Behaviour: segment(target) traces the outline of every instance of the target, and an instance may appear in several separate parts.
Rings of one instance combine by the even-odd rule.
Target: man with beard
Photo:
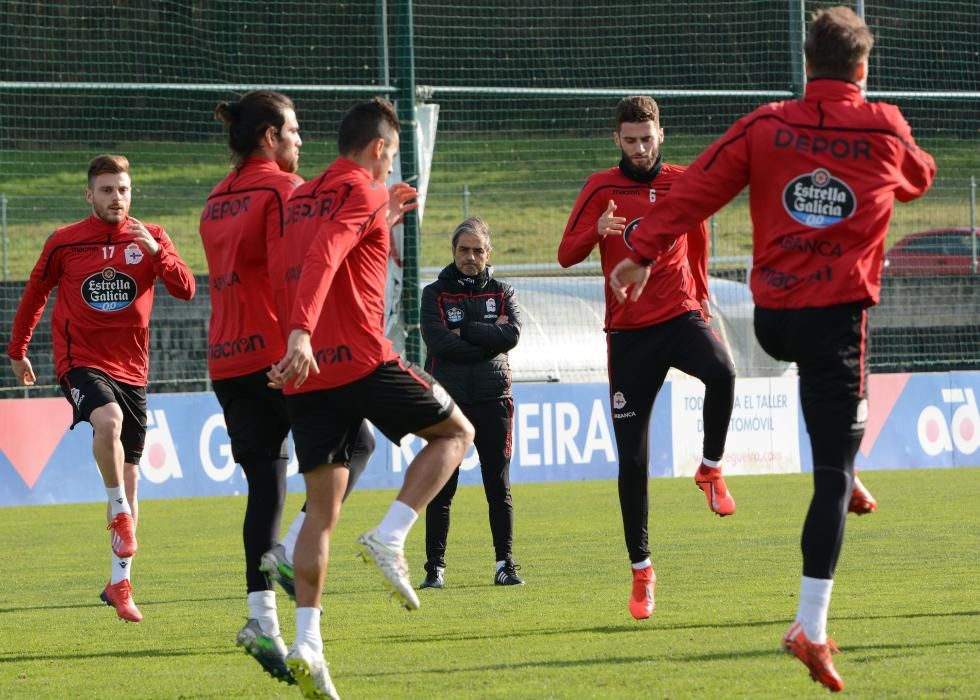
[[[273,581],[277,580],[291,598],[295,595],[292,561],[296,540],[305,518],[306,505],[297,515],[280,544],[278,536],[286,491],[288,416],[282,390],[267,387],[266,370],[285,353],[284,331],[276,309],[284,293],[284,275],[269,267],[279,260],[278,248],[283,245],[283,220],[286,201],[303,181],[297,174],[302,140],[293,102],[289,97],[273,91],[257,90],[216,106],[215,118],[225,123],[235,167],[210,193],[201,216],[199,231],[209,267],[211,308],[208,361],[211,384],[223,411],[235,461],[240,464],[249,486],[243,526],[248,617],[236,640],[272,677],[287,682],[294,681],[285,663],[287,649],[281,637]],[[350,462],[348,493],[365,467],[375,444],[368,424],[362,422]]]
[[[764,350],[776,359],[798,364],[800,404],[811,442],[814,490],[803,526],[801,545],[803,563],[796,619],[782,638],[783,649],[806,665],[812,678],[836,693],[845,686],[830,657],[838,649],[826,631],[835,570],[842,546],[847,512],[871,512],[872,504],[855,503],[854,461],[864,434],[868,413],[868,308],[880,300],[883,251],[895,200],[907,202],[922,196],[930,188],[937,169],[932,157],[917,147],[908,124],[896,105],[865,100],[873,35],[861,17],[848,7],[839,6],[814,12],[804,45],[808,83],[801,99],[766,104],[738,120],[696,160],[675,185],[668,200],[655,204],[633,231],[624,233],[631,250],[608,277],[611,291],[620,302],[644,297],[644,285],[693,223],[713,214],[748,186],[753,230],[753,265],[750,277],[756,336]]]
[[[74,408],[72,427],[85,420],[93,427],[93,454],[106,489],[112,554],[111,577],[100,598],[115,609],[119,619],[139,623],[143,617],[133,601],[130,579],[137,542],[135,534],[138,517],[137,484],[146,431],[146,387],[148,380],[149,319],[153,305],[155,280],[161,279],[171,296],[189,301],[195,293],[195,280],[162,227],[143,223],[129,215],[132,193],[129,161],[125,156],[105,154],[90,161],[86,197],[93,210],[88,218],[56,230],[46,241],[21,298],[7,350],[16,379],[24,386],[34,385],[36,377],[26,353],[33,331],[54,288],[59,288],[51,318],[53,349],[57,375],[62,391]]]
[[[648,440],[651,409],[670,368],[677,368],[705,383],[703,459],[695,474],[696,484],[706,495],[709,508],[721,517],[735,513],[735,502],[726,487],[720,470],[734,398],[735,370],[727,350],[709,323],[707,273],[707,230],[701,222],[670,250],[653,272],[642,298],[628,307],[618,303],[606,284],[606,319],[610,403],[620,463],[618,485],[626,542],[634,579],[628,608],[635,619],[648,619],[655,608],[654,589],[656,580],[648,545]],[[617,106],[614,140],[623,155],[618,166],[590,175],[574,206],[558,250],[558,262],[565,268],[585,260],[598,244],[605,277],[628,253],[622,232],[636,224],[656,201],[665,197],[684,167],[663,163],[659,149],[664,139],[657,102],[647,96],[624,97]]]

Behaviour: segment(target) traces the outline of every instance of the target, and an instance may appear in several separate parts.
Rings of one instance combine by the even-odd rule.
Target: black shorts
[[[398,444],[403,436],[423,430],[448,418],[455,406],[448,394],[430,375],[409,362],[399,359],[381,365],[369,375],[341,387],[285,396],[293,433],[300,472],[310,471],[323,464],[348,464],[362,419],[370,420],[393,443]]]
[[[290,426],[285,399],[281,391],[267,387],[266,370],[262,370],[244,376],[212,381],[212,387],[224,413],[227,431],[231,442],[233,458],[240,464],[257,459],[284,459],[288,457],[287,438]]]
[[[124,450],[124,462],[137,465],[142,455],[146,433],[147,411],[146,388],[117,381],[101,371],[91,368],[82,367],[69,370],[60,380],[61,390],[74,409],[71,430],[80,422],[90,420],[91,413],[96,409],[111,403],[118,403],[123,415],[123,420],[120,439]]]
[[[867,416],[867,360],[868,342],[867,309],[863,303],[850,303],[821,308],[771,309],[756,307],[754,316],[756,335],[763,349],[776,359],[795,362],[798,366],[801,407],[810,436],[834,437],[863,432]]]

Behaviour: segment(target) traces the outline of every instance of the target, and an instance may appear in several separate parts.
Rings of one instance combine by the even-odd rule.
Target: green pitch
[[[736,516],[722,520],[708,513],[703,496],[688,479],[651,480],[651,538],[658,581],[656,613],[649,621],[635,622],[626,611],[630,579],[613,481],[515,486],[515,551],[528,585],[509,589],[492,586],[492,552],[482,489],[462,487],[454,507],[445,591],[421,591],[422,609],[409,614],[386,599],[378,573],[355,558],[355,537],[382,516],[392,491],[356,491],[348,502],[334,541],[322,625],[331,673],[343,698],[561,698],[826,697],[798,661],[777,652],[780,636],[795,614],[800,566],[799,530],[810,492],[810,475],[730,478],[729,484],[739,504]],[[244,497],[146,501],[142,505],[133,589],[145,622],[126,625],[97,600],[110,568],[101,504],[0,509],[5,584],[0,591],[0,698],[173,698],[300,697],[297,690],[271,680],[233,644],[246,615],[240,534]],[[930,471],[866,472],[863,479],[881,503],[878,514],[849,518],[846,543],[837,574],[829,628],[844,653],[835,658],[849,697],[976,697],[976,665],[980,654],[980,586],[978,582],[980,468]],[[422,579],[423,523],[410,536],[408,554],[416,583]],[[293,605],[279,592],[280,615],[287,643],[292,641]],[[299,495],[289,496],[287,520],[300,504]]]

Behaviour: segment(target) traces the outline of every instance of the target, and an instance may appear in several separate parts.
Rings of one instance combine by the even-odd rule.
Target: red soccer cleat
[[[118,617],[124,621],[139,622],[143,619],[132,598],[131,584],[127,578],[116,584],[107,584],[100,596],[102,601],[107,605],[115,608]]]
[[[826,644],[816,644],[809,641],[799,623],[795,621],[789,628],[783,637],[781,646],[786,653],[795,656],[806,665],[813,680],[820,683],[833,692],[838,692],[844,689],[844,684],[833,664],[831,657],[831,653],[840,653],[833,639],[828,638]]]
[[[629,603],[629,610],[634,619],[641,620],[649,618],[655,609],[654,590],[656,582],[656,577],[652,565],[641,569],[633,569],[633,578],[632,591]]]
[[[138,549],[134,528],[132,515],[124,513],[119,513],[113,519],[107,527],[111,532],[111,547],[113,552],[117,557],[126,558],[134,556]]]
[[[848,512],[859,515],[868,514],[875,512],[877,508],[877,502],[855,474],[853,488],[848,507]]]
[[[733,514],[736,506],[734,500],[729,493],[722,475],[720,468],[714,468],[701,464],[695,475],[696,485],[705,493],[709,508],[721,517]]]

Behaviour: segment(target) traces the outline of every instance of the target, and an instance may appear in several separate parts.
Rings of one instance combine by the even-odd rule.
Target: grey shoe
[[[428,588],[440,589],[444,588],[444,567],[435,567],[431,570],[427,570],[426,576],[420,586],[419,585],[420,590]]]
[[[276,544],[273,548],[262,555],[259,569],[271,577],[276,582],[280,585],[291,600],[295,600],[295,579],[293,566],[287,559],[285,550],[282,544]]]
[[[359,555],[366,562],[373,562],[378,568],[386,580],[386,584],[392,591],[392,596],[404,607],[409,610],[414,610],[420,608],[420,602],[410,582],[408,566],[402,551],[393,549],[381,542],[377,537],[376,530],[372,530],[361,535],[358,539],[360,547]]]
[[[330,677],[327,664],[321,655],[304,643],[297,643],[290,649],[286,659],[286,663],[296,680],[304,698],[320,700],[341,700],[335,688]]]
[[[253,618],[248,620],[237,636],[236,643],[244,648],[247,653],[254,657],[266,672],[275,679],[290,684],[295,684],[296,682],[285,662],[287,650],[281,636],[271,636],[263,633],[259,621]]]
[[[517,570],[520,569],[520,566],[508,560],[501,568],[497,569],[494,580],[495,585],[503,585],[507,586],[520,585],[524,585],[525,581],[517,574]]]

